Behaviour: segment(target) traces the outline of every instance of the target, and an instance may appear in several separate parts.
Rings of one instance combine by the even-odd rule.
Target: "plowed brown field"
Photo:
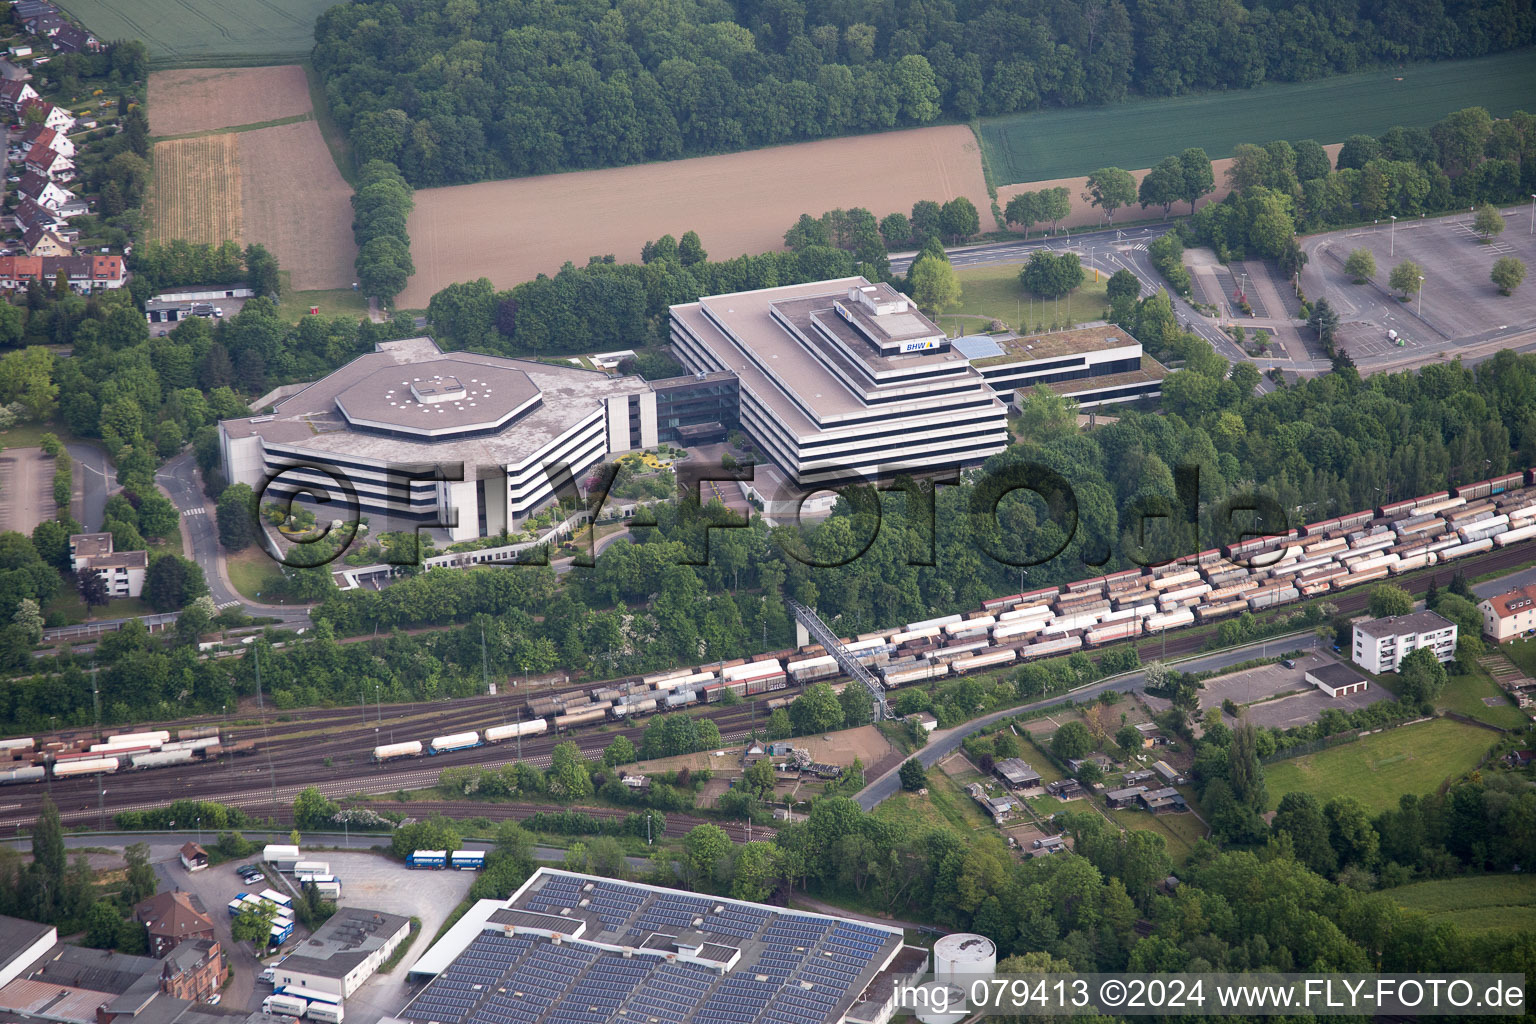
[[[348,288],[354,279],[353,263],[356,253],[351,231],[350,188],[340,176],[314,120],[306,121],[223,136],[238,140],[241,180],[242,242],[264,244],[276,257],[281,267],[291,272],[291,287],[297,291]]]
[[[157,136],[171,136],[270,121],[310,113],[311,101],[303,68],[296,64],[271,67],[247,68],[212,68],[160,71],[150,74],[147,101],[151,133]]]
[[[989,203],[974,134],[965,126],[946,126],[819,141],[747,152],[628,167],[568,173],[417,191],[409,228],[416,272],[397,304],[405,308],[424,307],[433,293],[450,283],[485,277],[506,288],[542,273],[554,273],[567,259],[583,265],[590,255],[612,253],[621,260],[636,261],[645,241],[696,230],[712,258],[726,258],[783,247],[783,234],[803,212],[817,215],[832,208],[864,207],[879,217],[895,211],[907,212],[918,199],[944,201],[961,194],[971,199],[990,228]]]

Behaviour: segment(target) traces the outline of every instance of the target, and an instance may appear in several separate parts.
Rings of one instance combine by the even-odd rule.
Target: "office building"
[[[335,518],[350,519],[353,511],[445,526],[454,541],[514,530],[607,455],[657,444],[656,395],[639,377],[615,377],[585,369],[464,352],[442,352],[429,337],[386,342],[319,381],[276,401],[272,413],[219,424],[225,476],[232,483],[248,483],[264,500],[281,501],[312,488],[329,496]]]
[[[671,340],[685,367],[697,374],[733,373],[738,379],[740,425],[795,485],[805,488],[890,477],[900,473],[926,474],[974,465],[1003,449],[1008,440],[1005,407],[964,354],[954,350],[944,332],[892,287],[856,277],[708,297],[671,308]]]
[[[1429,648],[1441,663],[1454,659],[1457,639],[1457,625],[1432,611],[1417,611],[1406,615],[1376,619],[1354,624],[1352,639],[1352,660],[1370,673],[1397,672],[1403,657],[1417,649]]]
[[[1168,370],[1143,352],[1141,344],[1128,333],[1114,324],[1099,324],[1076,329],[1035,335],[974,336],[956,339],[952,347],[966,356],[987,382],[1006,401],[1021,402],[1033,388],[1042,384],[1056,393],[1074,399],[1082,409],[1159,397]]]

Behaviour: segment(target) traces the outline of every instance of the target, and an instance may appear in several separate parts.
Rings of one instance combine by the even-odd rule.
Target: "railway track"
[[[265,714],[275,717],[302,716],[302,722],[275,722],[232,728],[233,740],[255,740],[259,751],[252,757],[107,776],[57,780],[0,789],[0,831],[24,827],[34,821],[44,792],[51,793],[67,824],[97,823],[122,810],[150,809],[180,798],[216,800],[256,812],[257,807],[287,806],[304,787],[314,784],[334,800],[358,793],[378,795],[433,786],[442,768],[467,765],[497,767],[516,761],[519,748],[515,741],[383,765],[371,762],[371,750],[381,742],[420,738],[518,721],[522,696],[505,693],[457,699],[441,705],[416,703],[373,708],[374,717],[366,717],[363,706]],[[646,725],[643,719],[638,724],[587,728],[523,740],[521,760],[545,768],[555,744],[570,739],[590,758],[595,758],[618,735],[638,744]],[[1416,595],[1424,593],[1431,578],[1461,570],[1470,576],[1507,571],[1530,561],[1530,552],[1522,545],[1499,549],[1444,567],[1392,579]],[[734,707],[710,706],[701,713],[715,722],[726,742],[741,738],[766,719],[766,711],[751,701]],[[1209,640],[1209,631],[1179,630],[1164,638],[1167,657],[1197,653]],[[1343,612],[1356,612],[1368,606],[1368,587],[1325,597]],[[206,716],[177,724],[219,724]],[[772,695],[791,696],[799,689],[793,685]],[[597,684],[591,683],[570,691],[586,690]],[[1122,642],[1146,643],[1147,637]]]

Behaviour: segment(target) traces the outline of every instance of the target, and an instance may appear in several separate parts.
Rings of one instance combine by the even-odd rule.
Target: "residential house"
[[[45,230],[55,230],[62,231],[67,225],[67,220],[59,216],[56,211],[44,206],[32,199],[24,197],[17,205],[13,218],[18,228],[23,231],[36,227]]]
[[[32,74],[10,60],[0,58],[0,80],[23,82],[32,80]],[[30,55],[30,47],[22,47],[28,50]]]
[[[82,294],[105,290],[113,290],[121,287],[128,281],[122,254],[95,252],[59,258],[55,261],[45,261],[44,267],[46,273],[52,263],[67,272],[70,288]]]
[[[1457,625],[1433,611],[1415,611],[1406,615],[1376,619],[1353,625],[1352,661],[1372,673],[1396,672],[1403,657],[1417,649],[1428,648],[1442,664],[1454,659],[1457,640]]]
[[[1139,796],[1147,791],[1147,787],[1143,785],[1137,785],[1106,792],[1105,797],[1107,806],[1112,809],[1118,809],[1130,806],[1136,803]]]
[[[76,119],[68,109],[52,104],[40,99],[29,99],[22,102],[19,109],[19,115],[24,120],[37,116],[41,118],[36,122],[60,134],[68,133],[75,125]]]
[[[200,938],[181,942],[165,956],[160,977],[160,992],[175,998],[196,1001],[205,1000],[219,991],[228,975],[227,967],[220,943],[216,939]]]
[[[0,290],[13,291],[26,288],[30,282],[43,280],[43,261],[41,257],[19,256],[2,256],[0,260]]]
[[[18,21],[24,24],[42,15],[62,16],[60,9],[50,0],[15,0],[11,10],[13,17]]]
[[[149,950],[156,958],[162,958],[182,942],[194,939],[215,939],[214,922],[204,911],[197,897],[187,892],[178,890],[160,893],[136,905],[134,909],[135,920],[144,925],[147,931]]]
[[[1143,808],[1153,813],[1178,812],[1188,810],[1183,796],[1178,790],[1171,787],[1165,787],[1157,790],[1147,791],[1138,794],[1137,799]]]
[[[40,98],[36,90],[24,81],[7,78],[0,82],[0,106],[13,115],[19,112],[22,104],[28,100],[36,100]]]
[[[72,23],[66,22],[50,34],[53,47],[59,53],[95,53],[101,50],[101,44],[93,35],[81,27]]]
[[[23,162],[26,169],[49,177],[55,180],[67,182],[74,177],[75,165],[71,159],[39,142],[32,145],[26,152]]]
[[[78,200],[76,196],[53,181],[45,175],[28,171],[16,185],[16,191],[19,195],[55,212],[59,212],[62,206]]]
[[[26,230],[23,236],[23,244],[29,256],[38,257],[60,257],[72,255],[73,249],[54,228],[35,225]]]
[[[209,865],[209,858],[205,849],[195,842],[188,842],[179,850],[179,856],[184,868],[190,872],[206,869]]]
[[[1536,631],[1536,584],[1529,584],[1488,598],[1479,603],[1477,607],[1483,618],[1483,634],[1497,643],[1506,643]]]
[[[42,143],[50,149],[72,159],[76,154],[76,148],[72,140],[60,132],[43,124],[34,124],[24,130],[19,138],[19,148],[26,152],[31,146]]]
[[[1006,758],[994,764],[994,771],[1010,789],[1014,790],[1035,788],[1041,786],[1041,775],[1020,758]]]
[[[24,58],[31,57],[33,53],[33,49],[30,45],[24,44],[16,44],[9,47],[7,52],[11,57],[19,59]]]
[[[147,571],[148,551],[114,552],[111,533],[70,535],[71,570],[76,573],[87,570],[104,579],[110,598],[140,597]]]

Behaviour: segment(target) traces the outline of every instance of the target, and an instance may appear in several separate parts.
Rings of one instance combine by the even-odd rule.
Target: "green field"
[[[1425,912],[1435,923],[1448,923],[1469,932],[1511,932],[1536,929],[1536,877],[1528,875],[1485,875],[1424,882],[1387,890],[1386,894],[1404,908]]]
[[[1521,730],[1529,721],[1525,713],[1515,706],[1481,666],[1473,665],[1474,671],[1467,675],[1452,675],[1436,702],[1437,706],[1477,719],[1499,728],[1514,730]],[[1489,706],[1483,702],[1484,698],[1497,699],[1497,705]]]
[[[1482,105],[1497,117],[1519,110],[1536,110],[1536,52],[1529,48],[1477,59],[1411,65],[1305,82],[1262,86],[1254,90],[1135,101],[1101,108],[1081,108],[1004,116],[982,120],[980,138],[995,186],[1085,175],[1106,164],[1132,169],[1150,167],[1163,157],[1191,146],[1202,146],[1213,159],[1229,157],[1237,143],[1311,138],[1325,144],[1341,142],[1355,132],[1377,135],[1394,126],[1427,126],[1455,110]]]
[[[308,56],[314,48],[314,32],[317,16],[334,4],[334,0],[184,0],[64,0],[58,5],[103,41],[141,39],[148,45],[152,64],[156,67],[278,63]]]
[[[1067,297],[1060,300],[1040,300],[1026,293],[1019,283],[1020,265],[990,265],[956,270],[956,275],[961,283],[962,297],[959,305],[936,317],[935,321],[951,333],[958,327],[965,333],[984,333],[992,320],[1002,321],[1011,328],[1023,331],[1029,328],[1048,329],[1053,322],[1063,323],[1069,318],[1077,324],[1101,319],[1108,306],[1106,291],[1108,275],[1101,272],[1096,283],[1092,271],[1085,268],[1086,282]]]
[[[1266,766],[1265,775],[1271,810],[1288,791],[1308,791],[1323,802],[1340,795],[1354,796],[1372,813],[1395,807],[1403,793],[1424,794],[1435,790],[1441,783],[1473,768],[1498,738],[1494,732],[1445,718],[1370,735],[1365,739]]]
[[[1195,814],[1187,812],[1155,815],[1143,810],[1122,809],[1105,811],[1112,821],[1125,828],[1161,833],[1164,837],[1168,854],[1175,865],[1181,865],[1193,851],[1196,844],[1207,835],[1207,830]]]

